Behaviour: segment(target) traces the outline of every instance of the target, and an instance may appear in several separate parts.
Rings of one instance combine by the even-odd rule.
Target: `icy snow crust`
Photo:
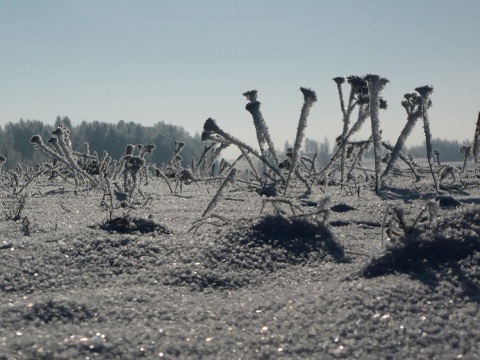
[[[136,358],[231,359],[324,359],[335,358],[386,359],[480,359],[479,301],[480,296],[480,179],[471,171],[444,185],[436,222],[430,227],[425,214],[415,229],[391,243],[385,236],[382,247],[382,224],[387,204],[401,205],[410,224],[429,200],[437,198],[429,175],[418,182],[408,177],[396,177],[378,196],[367,183],[359,195],[337,186],[317,187],[309,198],[311,206],[330,196],[329,213],[324,224],[322,216],[293,216],[288,206],[282,207],[284,215],[277,215],[269,203],[260,214],[263,198],[242,183],[236,183],[212,212],[225,218],[228,223],[215,217],[196,228],[193,223],[201,217],[219,184],[215,182],[184,186],[182,194],[172,194],[162,179],[156,178],[141,190],[154,201],[131,212],[128,219],[108,223],[109,213],[100,207],[103,191],[78,187],[59,181],[52,184],[43,180],[28,189],[29,197],[23,214],[28,218],[30,235],[26,236],[21,221],[5,220],[0,221],[0,359],[132,359]],[[17,199],[6,185],[1,190],[3,212],[8,214],[17,207]],[[312,212],[315,207],[298,205],[305,212]],[[123,208],[114,213],[121,218]]]

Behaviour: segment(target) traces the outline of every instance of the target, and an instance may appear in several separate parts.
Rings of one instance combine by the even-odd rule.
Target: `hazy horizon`
[[[306,136],[321,142],[326,136],[332,142],[342,129],[341,115],[336,87],[331,78],[338,76],[378,74],[390,80],[383,93],[389,107],[379,115],[384,139],[395,142],[406,120],[406,114],[400,103],[404,93],[413,92],[417,86],[430,85],[434,87],[433,106],[429,112],[433,137],[450,140],[472,139],[480,106],[477,86],[480,81],[480,50],[478,45],[480,2],[471,0],[452,1],[436,0],[391,2],[379,1],[244,1],[237,3],[218,1],[94,1],[68,2],[56,0],[34,1],[16,1],[0,0],[0,72],[1,88],[0,125],[31,119],[53,124],[57,116],[68,116],[74,125],[95,120],[115,124],[121,120],[151,125],[160,121],[184,127],[191,135],[201,131],[205,120],[211,116],[224,129],[252,145],[256,146],[255,133],[250,115],[245,109],[246,100],[241,93],[253,89],[258,90],[261,107],[277,148],[282,149],[285,141],[293,142],[302,103],[301,85],[317,92],[318,100],[310,114]],[[417,125],[406,144],[420,144],[424,137],[421,123]],[[357,138],[365,138],[370,130],[368,122]]]

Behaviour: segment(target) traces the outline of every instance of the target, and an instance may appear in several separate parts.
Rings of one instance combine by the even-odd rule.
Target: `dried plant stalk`
[[[311,107],[317,100],[315,92],[309,89],[301,87],[300,90],[302,91],[304,98],[304,103],[302,107],[299,122],[298,124],[296,137],[293,149],[291,163],[287,179],[285,186],[285,193],[287,192],[288,186],[291,176],[292,172],[294,172],[296,167],[299,162],[300,158],[300,149],[303,141],[304,135],[305,130],[307,125],[307,119],[310,112]]]
[[[406,109],[407,115],[407,122],[402,131],[392,151],[390,159],[382,175],[382,178],[386,177],[390,172],[393,168],[394,165],[400,154],[400,152],[417,121],[422,115],[421,106],[421,98],[415,93],[404,94],[404,99],[402,102],[402,106]]]
[[[375,163],[375,191],[378,192],[380,187],[381,156],[380,152],[381,150],[381,143],[380,122],[379,118],[380,100],[380,94],[384,87],[388,82],[388,80],[377,75],[368,75],[364,78],[367,81],[370,98],[369,108],[372,127],[372,133],[374,149]]]
[[[474,159],[475,164],[478,164],[479,160],[480,144],[480,112],[479,112],[473,141],[472,152]]]
[[[206,216],[217,204],[222,197],[223,197],[225,192],[230,185],[234,182],[237,173],[237,169],[233,168],[227,177],[224,181],[219,188],[217,192],[211,201],[202,215],[202,218]]]
[[[438,184],[433,167],[433,150],[431,142],[432,137],[430,129],[430,125],[428,115],[428,110],[432,105],[430,97],[433,91],[433,86],[428,86],[417,87],[415,90],[420,94],[421,100],[421,109],[424,126],[424,129],[426,141],[427,159],[432,177],[433,178],[435,190],[438,192],[439,191]]]

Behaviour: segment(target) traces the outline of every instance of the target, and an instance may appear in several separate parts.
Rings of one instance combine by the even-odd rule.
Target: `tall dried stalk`
[[[251,90],[242,94],[247,98],[249,102],[246,106],[246,110],[250,112],[252,116],[255,128],[256,128],[257,138],[259,145],[261,153],[264,157],[268,158],[265,147],[268,146],[268,149],[275,162],[275,163],[278,168],[279,159],[277,154],[267,125],[260,110],[261,103],[257,100],[257,90]]]
[[[296,137],[293,149],[291,163],[287,179],[285,186],[285,194],[286,194],[291,176],[293,171],[294,173],[300,160],[300,149],[304,138],[304,134],[307,124],[307,119],[310,112],[311,107],[317,100],[315,92],[309,89],[301,87],[300,90],[302,91],[304,98],[304,103],[302,107],[299,121],[297,129]]]
[[[347,146],[352,135],[356,133],[361,128],[369,114],[368,109],[368,93],[365,80],[358,76],[353,75],[347,77],[347,82],[351,85],[349,98],[347,106],[345,106],[342,85],[345,81],[345,78],[341,77],[337,77],[333,79],[336,83],[340,101],[340,107],[342,112],[343,128],[338,144],[338,148],[330,160],[322,170],[321,174],[325,176],[330,168],[340,156],[340,162],[341,180],[345,180],[345,167],[347,150]],[[349,130],[350,118],[352,113],[357,104],[359,107],[358,116],[357,120]]]
[[[426,85],[427,86],[417,87],[415,90],[420,94],[421,100],[421,114],[423,121],[426,141],[427,159],[432,177],[433,178],[435,190],[439,192],[438,183],[433,167],[433,150],[431,142],[432,137],[430,129],[430,125],[428,115],[428,109],[432,106],[432,102],[430,96],[433,91],[433,87]]]
[[[417,120],[421,117],[422,113],[421,98],[415,93],[408,93],[404,95],[404,98],[401,103],[405,109],[407,113],[407,122],[404,127],[400,134],[394,147],[389,161],[382,175],[382,178],[385,178],[390,172],[393,168],[395,163],[399,156],[402,148],[415,125]]]
[[[206,216],[217,204],[222,197],[223,197],[225,192],[228,188],[235,180],[235,178],[237,174],[237,169],[233,168],[229,174],[223,182],[219,188],[204,212],[202,215],[202,218]]]
[[[479,160],[480,146],[480,112],[479,112],[475,130],[474,138],[473,141],[472,152],[474,159],[475,164],[478,164]]]
[[[380,152],[382,146],[381,139],[379,113],[380,105],[380,94],[384,87],[389,82],[387,78],[382,78],[378,75],[374,75],[370,74],[363,78],[367,81],[370,99],[369,105],[372,128],[372,133],[374,149],[375,163],[375,191],[378,193],[380,186],[381,156]]]
[[[214,119],[210,118],[205,121],[204,126],[204,133],[209,134],[215,134],[220,136],[219,141],[225,141],[233,144],[240,148],[242,148],[256,157],[260,160],[276,174],[284,183],[285,181],[284,177],[275,164],[271,164],[266,157],[259,153],[250,146],[241,141],[228,133],[222,130],[216,123]],[[202,134],[202,138],[204,138],[204,134]]]

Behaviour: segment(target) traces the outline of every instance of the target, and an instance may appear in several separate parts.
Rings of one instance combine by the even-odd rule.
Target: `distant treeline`
[[[463,161],[463,156],[460,151],[460,146],[470,144],[466,140],[461,142],[454,140],[448,140],[437,138],[432,140],[432,146],[434,150],[438,150],[440,154],[440,162],[454,162]],[[303,149],[306,154],[311,155],[317,152],[318,156],[318,162],[320,166],[326,165],[331,157],[331,153],[334,149],[331,148],[328,138],[326,138],[321,142],[306,137]],[[426,158],[426,146],[425,141],[420,145],[402,148],[402,153],[407,156],[407,155],[411,154],[415,159]],[[371,148],[365,153],[365,157],[373,157],[373,147],[369,147]],[[287,140],[284,146],[283,154],[285,154],[287,148],[291,147]],[[387,150],[383,148],[383,153],[386,154]]]
[[[201,142],[200,135],[191,136],[184,128],[159,122],[152,126],[146,126],[132,122],[119,121],[116,125],[97,121],[91,122],[83,122],[76,126],[72,126],[71,120],[67,117],[57,117],[54,126],[45,124],[37,120],[21,120],[16,123],[9,123],[0,128],[0,154],[8,159],[3,169],[11,169],[18,163],[32,165],[45,160],[45,155],[34,147],[30,142],[31,137],[36,134],[41,135],[45,142],[51,137],[50,133],[60,124],[64,124],[70,131],[70,137],[73,149],[79,152],[83,152],[87,141],[91,153],[96,152],[101,158],[104,150],[114,159],[119,159],[123,154],[127,144],[154,144],[156,148],[149,160],[159,166],[169,160],[173,153],[175,141],[185,142],[185,146],[180,154],[183,158],[186,166],[192,158],[197,158],[203,151],[205,144]]]
[[[84,143],[89,143],[90,151],[102,156],[104,150],[115,159],[119,159],[123,154],[127,144],[154,144],[156,147],[149,161],[153,162],[159,166],[168,161],[173,154],[175,141],[181,141],[186,143],[181,153],[185,167],[192,158],[198,159],[206,144],[202,143],[199,133],[191,136],[183,127],[159,122],[152,126],[146,126],[137,123],[120,120],[117,124],[113,124],[96,121],[90,122],[83,122],[76,126],[72,126],[71,120],[67,117],[57,117],[54,125],[46,125],[37,120],[21,120],[16,123],[9,123],[0,128],[0,155],[8,159],[3,169],[12,169],[17,163],[32,165],[44,161],[46,157],[41,151],[35,150],[30,141],[31,137],[36,134],[41,135],[45,142],[51,137],[50,133],[61,123],[71,130],[70,136],[74,150],[84,152]],[[462,161],[463,157],[459,150],[461,146],[467,144],[467,141],[437,139],[432,139],[433,149],[440,151],[440,161],[445,162]],[[309,155],[318,154],[317,160],[320,166],[324,166],[328,161],[334,149],[327,138],[320,142],[306,137],[303,149],[305,154]],[[425,141],[422,145],[409,147],[401,151],[405,155],[412,154],[414,158],[426,158],[426,152]],[[286,141],[282,156],[291,145]],[[368,152],[364,155],[370,157]]]

